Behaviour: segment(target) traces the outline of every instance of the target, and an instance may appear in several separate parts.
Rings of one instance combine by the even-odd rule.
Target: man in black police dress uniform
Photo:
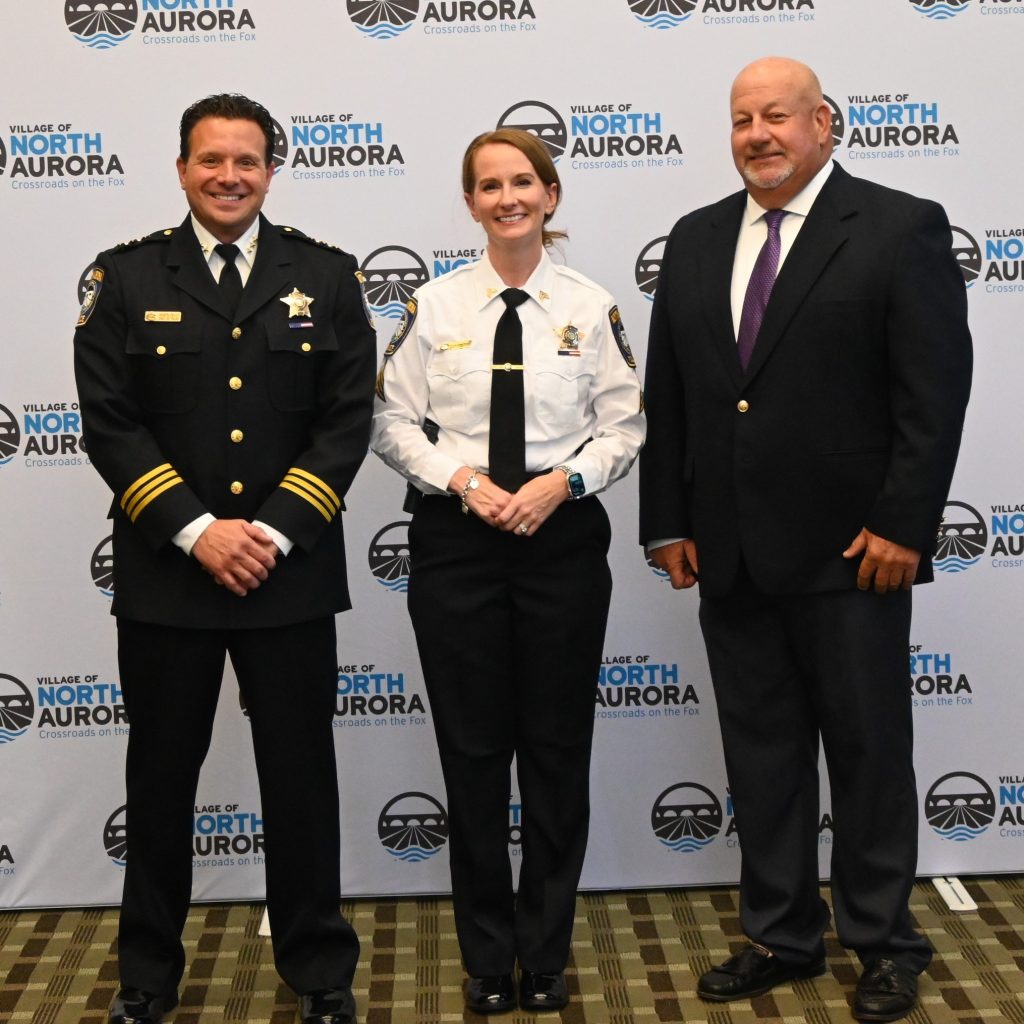
[[[265,826],[267,895],[276,967],[299,996],[301,1018],[338,1024],[355,1019],[351,984],[360,948],[355,932],[339,913],[339,825],[332,721],[336,686],[335,613],[349,608],[342,526],[343,499],[368,447],[375,366],[375,337],[366,315],[354,258],[259,215],[272,178],[273,123],[265,108],[239,95],[216,95],[195,103],[182,117],[178,173],[192,213],[181,225],[103,252],[92,269],[75,339],[75,366],[89,455],[112,490],[115,597],[121,682],[131,727],[127,758],[127,827],[130,845],[119,929],[120,990],[110,1009],[111,1023],[156,1021],[176,1006],[185,960],[180,937],[191,894],[192,820],[199,771],[208,748],[226,652],[231,659],[250,716]]]
[[[851,1008],[858,1020],[894,1020],[913,1011],[919,974],[931,960],[930,944],[914,928],[908,905],[916,868],[917,816],[908,661],[912,584],[931,580],[931,556],[959,446],[973,363],[963,280],[952,254],[949,223],[940,205],[854,177],[832,162],[831,112],[812,69],[793,60],[765,57],[742,70],[731,92],[732,152],[745,189],[679,220],[667,240],[652,318],[646,380],[648,439],[641,460],[641,537],[676,589],[701,584],[700,611],[741,844],[740,921],[750,942],[698,980],[697,994],[710,1002],[747,998],[824,970],[823,934],[830,915],[818,886],[819,741],[827,758],[834,826],[831,891],[839,941],[856,952],[864,967]]]

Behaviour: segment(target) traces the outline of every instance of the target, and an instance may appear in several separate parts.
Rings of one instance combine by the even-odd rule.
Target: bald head
[[[747,189],[758,203],[766,208],[781,208],[800,192],[828,161],[832,153],[831,110],[824,100],[818,78],[807,65],[784,57],[766,57],[749,64],[737,76],[731,89],[732,147],[734,161],[744,180]]]

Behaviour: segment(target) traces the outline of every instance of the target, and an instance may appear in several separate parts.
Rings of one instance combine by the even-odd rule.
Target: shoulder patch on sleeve
[[[375,330],[375,323],[373,314],[367,299],[365,287],[366,279],[362,271],[357,269],[354,274],[358,284],[364,310],[369,326]]]
[[[401,318],[384,353],[385,358],[391,357],[398,349],[405,339],[415,320],[418,307],[416,298],[411,298],[407,302]]]
[[[79,315],[75,327],[82,327],[87,323],[97,304],[105,276],[105,269],[95,264],[87,272],[84,279],[84,295]]]
[[[636,363],[630,348],[618,306],[614,304],[609,311],[609,317],[613,335],[622,357],[630,368],[635,370]]]
[[[381,401],[386,401],[384,378],[387,361],[401,346],[415,320],[418,307],[416,298],[414,297],[408,300],[400,320],[384,353],[384,357],[377,375],[375,391]]]

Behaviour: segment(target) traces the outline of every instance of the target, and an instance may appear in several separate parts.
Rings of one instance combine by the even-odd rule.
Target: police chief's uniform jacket
[[[376,356],[375,335],[369,323],[353,257],[261,218],[255,260],[234,319],[229,315],[190,222],[101,253],[89,275],[89,287],[75,337],[75,365],[88,455],[113,491],[114,614],[131,619],[187,628],[253,628],[299,622],[349,608],[342,526],[343,498],[368,448]],[[295,543],[265,582],[242,598],[229,593],[171,541],[180,530],[206,512],[217,518],[264,521]],[[299,316],[288,296],[312,299]]]

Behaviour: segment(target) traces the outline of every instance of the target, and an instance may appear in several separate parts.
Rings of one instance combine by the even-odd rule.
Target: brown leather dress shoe
[[[852,1010],[853,1017],[862,1021],[892,1021],[902,1018],[912,1011],[917,1001],[917,974],[889,959],[881,957],[866,968],[858,983]]]
[[[108,1016],[108,1024],[160,1024],[165,1014],[171,1012],[178,1004],[178,997],[176,992],[166,995],[159,995],[138,989],[123,987],[117,993],[110,1006]]]
[[[793,964],[781,961],[771,951],[755,943],[750,943],[739,953],[702,975],[698,982],[697,995],[704,1000],[719,1002],[752,997],[763,994],[778,985],[795,979],[815,977],[823,973],[825,969],[824,960],[806,964]]]

